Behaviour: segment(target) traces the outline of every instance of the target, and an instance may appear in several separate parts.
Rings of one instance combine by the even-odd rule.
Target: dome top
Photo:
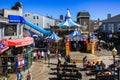
[[[16,2],[15,6],[17,6],[21,8],[22,8],[22,3],[20,2]]]

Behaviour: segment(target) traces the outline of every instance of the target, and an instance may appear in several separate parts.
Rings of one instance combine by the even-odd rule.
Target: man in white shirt
[[[44,60],[44,51],[42,51],[41,54],[42,64]]]
[[[48,49],[47,53],[48,63],[48,68],[50,64],[50,50]]]

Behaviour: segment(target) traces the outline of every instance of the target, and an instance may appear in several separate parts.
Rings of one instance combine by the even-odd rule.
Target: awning
[[[33,43],[34,41],[32,37],[27,37],[20,39],[8,40],[8,46],[12,46],[19,47],[29,45]]]
[[[5,48],[1,50],[0,49],[0,54],[1,54],[8,49],[10,48],[8,47]]]

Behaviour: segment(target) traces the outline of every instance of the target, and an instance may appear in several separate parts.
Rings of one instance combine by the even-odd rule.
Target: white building
[[[56,20],[52,18],[44,16],[37,14],[28,13],[24,13],[23,15],[25,19],[34,24],[45,29],[50,29],[50,26],[54,26],[55,24],[55,22]],[[26,24],[25,26],[26,28],[32,30],[32,31],[36,31],[37,30],[34,30],[28,26]],[[37,31],[37,32],[38,32],[39,31]]]
[[[22,4],[19,2],[18,2],[11,8],[13,9],[1,9],[0,12],[0,40],[4,38],[9,39],[11,36],[12,39],[16,38],[20,38],[23,37],[23,27],[24,25],[23,24],[15,23],[9,23],[8,15],[18,15],[22,16]]]

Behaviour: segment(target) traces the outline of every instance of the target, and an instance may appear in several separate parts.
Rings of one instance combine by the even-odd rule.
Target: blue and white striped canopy
[[[68,37],[80,36],[82,36],[82,35],[78,30],[74,30],[72,33],[67,36]]]
[[[56,25],[63,28],[70,27],[76,27],[74,26],[83,27],[79,24],[75,23],[72,19],[72,17],[70,13],[69,9],[67,9],[67,13],[64,21]]]
[[[57,36],[54,32],[49,36],[47,37],[48,39],[57,40],[61,37]]]

